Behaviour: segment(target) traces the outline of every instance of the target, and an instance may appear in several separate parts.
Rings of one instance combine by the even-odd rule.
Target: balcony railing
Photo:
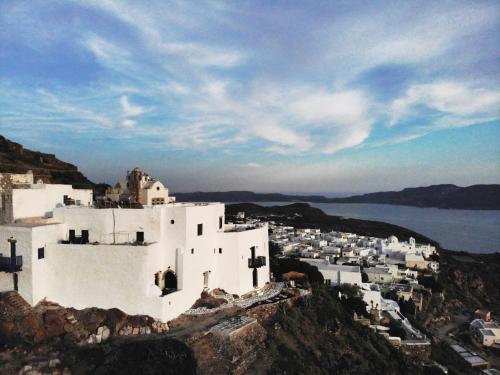
[[[0,257],[0,271],[9,272],[16,272],[21,270],[23,265],[22,256],[16,256],[15,258],[7,257],[2,257],[4,256]]]
[[[248,267],[251,268],[259,268],[266,265],[266,257],[264,256],[259,256],[253,259],[251,258],[248,259]]]

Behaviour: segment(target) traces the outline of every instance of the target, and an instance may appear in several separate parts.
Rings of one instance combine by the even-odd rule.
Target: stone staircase
[[[1,296],[2,301],[18,311],[23,314],[28,312],[31,308],[30,304],[21,296],[15,291],[11,291],[0,294],[2,295]]]

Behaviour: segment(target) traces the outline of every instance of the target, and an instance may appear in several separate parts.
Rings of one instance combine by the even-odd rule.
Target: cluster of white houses
[[[392,291],[398,300],[413,301],[416,309],[421,309],[423,301],[422,288],[418,283],[417,278],[419,271],[438,272],[439,263],[428,259],[435,252],[435,248],[429,245],[417,244],[413,238],[406,242],[400,242],[394,235],[386,239],[363,236],[351,233],[333,232],[323,233],[318,229],[299,229],[270,222],[271,233],[270,240],[279,246],[285,256],[293,256],[316,267],[323,277],[325,284],[330,285],[350,284],[359,286],[362,298],[374,323],[373,328],[383,333],[389,329],[379,325],[380,318],[385,317],[396,322],[405,332],[405,340],[387,335],[389,341],[398,346],[405,345],[414,349],[429,346],[430,342],[425,335],[411,325],[408,319],[401,313],[399,304],[394,300],[382,297],[385,292]],[[363,272],[368,280],[363,280]]]
[[[370,281],[383,282],[390,282],[407,277],[414,277],[418,274],[416,270],[438,272],[440,263],[429,258],[436,253],[435,247],[428,244],[418,244],[412,236],[408,242],[400,241],[394,235],[386,239],[359,235],[353,233],[335,232],[322,233],[319,229],[296,229],[291,226],[271,225],[272,233],[269,239],[279,246],[284,255],[296,256],[306,259],[326,259],[328,263],[335,263],[335,265],[350,264],[365,264],[376,267],[364,267]]]
[[[388,290],[393,290],[398,297],[406,300],[413,299],[417,308],[421,308],[422,298],[417,279],[418,271],[435,272],[439,271],[439,263],[428,258],[436,251],[434,247],[429,245],[417,244],[413,238],[406,242],[399,241],[394,235],[386,239],[359,235],[351,233],[335,232],[322,233],[320,229],[296,229],[290,226],[280,226],[271,221],[270,225],[272,230],[270,240],[279,246],[284,255],[298,257],[303,261],[317,267],[321,273],[327,285],[353,284],[360,286],[364,301],[367,303],[367,310],[375,309],[381,311],[399,311],[398,304],[394,301],[382,298],[381,289]],[[367,279],[362,281],[363,272]]]
[[[130,314],[146,314],[164,321],[172,319],[191,307],[202,292],[218,288],[232,294],[243,295],[259,289],[270,281],[268,254],[268,228],[266,222],[255,225],[225,224],[225,206],[220,203],[176,203],[162,183],[154,180],[137,168],[127,174],[127,180],[108,190],[106,201],[109,205],[95,205],[91,190],[75,189],[70,185],[36,183],[25,175],[0,175],[0,180],[9,180],[0,190],[2,197],[0,235],[0,291],[17,290],[32,306],[45,298],[68,307],[81,308],[92,307],[119,308]]]

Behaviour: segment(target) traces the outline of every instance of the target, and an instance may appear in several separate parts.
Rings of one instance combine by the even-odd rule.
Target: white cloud
[[[422,64],[432,59],[441,58],[458,46],[463,48],[464,39],[476,35],[480,32],[492,27],[496,27],[498,8],[495,4],[460,3],[450,7],[448,3],[436,2],[432,4],[427,4],[417,11],[414,4],[408,3],[382,7],[375,5],[373,7],[367,6],[365,12],[355,13],[350,17],[343,17],[329,27],[327,43],[321,44],[325,50],[325,59],[336,66],[338,76],[337,81],[345,82],[362,72],[377,66],[388,64]],[[449,64],[453,62],[444,59],[443,63]],[[324,29],[319,28],[321,33],[325,34]]]
[[[484,118],[494,119],[499,117],[500,99],[500,91],[497,91],[480,88],[469,87],[461,83],[445,81],[428,84],[424,84],[414,85],[409,88],[404,96],[393,101],[390,107],[390,111],[391,119],[389,125],[395,125],[408,118],[414,117],[420,113],[415,107],[422,106],[446,115],[454,115],[454,121],[461,123],[473,124],[479,122]],[[445,121],[442,117],[438,117],[442,127],[446,123],[453,127],[449,116]]]
[[[250,162],[246,164],[247,167],[252,168],[262,168],[262,165],[258,163],[252,162]]]
[[[124,119],[122,122],[123,127],[133,127],[136,123],[136,121],[134,120],[128,119]]]
[[[362,92],[356,91],[327,92],[323,90],[316,90],[311,92],[299,93],[300,98],[293,101],[290,105],[289,109],[296,115],[305,121],[319,123],[327,123],[333,126],[349,126],[366,121],[367,101]]]
[[[133,117],[138,116],[146,112],[146,111],[143,107],[139,106],[135,106],[130,104],[127,96],[123,96],[120,98],[120,102],[122,107],[123,115],[126,117]]]
[[[84,46],[94,53],[95,56],[99,59],[106,62],[118,62],[130,57],[130,52],[124,49],[117,46],[109,41],[94,34],[91,34],[83,39]]]
[[[229,68],[240,64],[243,59],[243,55],[239,52],[206,46],[196,43],[174,42],[169,43],[163,43],[159,45],[159,50],[168,54],[175,55],[185,60],[194,65],[205,66],[211,66],[223,68]]]
[[[56,95],[45,89],[41,88],[36,90],[36,93],[42,96],[42,101],[44,104],[44,108],[41,112],[38,121],[58,122],[61,121],[62,123],[66,122],[66,126],[70,126],[72,122],[81,123],[85,123],[85,127],[80,128],[80,130],[86,129],[88,130],[92,127],[103,128],[103,127],[107,128],[111,126],[112,122],[110,118],[93,110],[82,107],[81,105],[71,104],[64,102]]]

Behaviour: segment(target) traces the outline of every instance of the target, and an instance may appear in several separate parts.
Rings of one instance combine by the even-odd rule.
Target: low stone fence
[[[274,298],[280,294],[283,290],[286,284],[282,282],[271,283],[271,288],[270,288],[260,295],[248,298],[242,299],[243,298],[233,300],[228,303],[215,308],[209,308],[203,307],[192,309],[187,310],[183,315],[200,315],[205,314],[212,313],[235,306],[247,309],[257,303],[266,301],[266,300]]]

